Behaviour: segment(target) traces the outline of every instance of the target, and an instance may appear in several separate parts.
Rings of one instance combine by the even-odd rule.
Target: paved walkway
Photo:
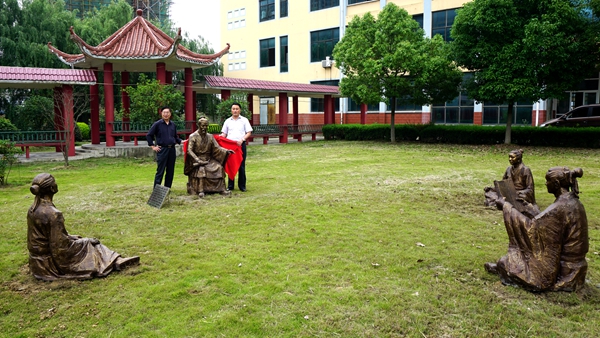
[[[105,143],[97,144],[86,144],[76,147],[76,156],[69,156],[69,161],[98,157],[134,157],[153,156],[152,151],[147,145],[147,141],[139,141],[137,146],[132,142],[115,141],[115,147],[106,147]],[[63,152],[46,151],[44,152],[30,152],[30,157],[26,158],[25,154],[20,155],[17,160],[21,163],[42,162],[64,162]],[[256,137],[254,141],[248,144],[249,147],[263,145],[263,141],[261,137]],[[280,144],[277,137],[269,138],[268,145],[273,145]],[[304,135],[301,142],[312,142],[311,135]],[[289,143],[297,143],[297,140],[291,138],[287,139]],[[317,135],[317,140],[323,140],[323,135]],[[178,150],[178,155],[180,155],[181,147]]]

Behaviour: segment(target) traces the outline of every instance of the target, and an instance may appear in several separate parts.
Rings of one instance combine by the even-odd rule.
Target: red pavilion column
[[[299,104],[298,95],[294,95],[296,96],[293,96],[292,105],[292,109],[293,121],[292,123],[297,129],[299,125]],[[302,134],[299,134],[295,136],[295,140],[296,138],[300,143],[302,140]]]
[[[288,98],[286,92],[279,92],[279,125],[283,133],[283,135],[279,137],[279,143],[288,143]]]
[[[125,89],[129,84],[130,74],[126,71],[121,72],[121,93],[123,113],[122,122],[122,131],[130,130],[130,124],[129,126],[130,118],[129,119],[130,112],[130,101],[127,93]],[[123,142],[130,142],[130,136],[123,136]],[[137,139],[136,137],[135,145],[137,145]]]
[[[360,108],[361,109],[360,114],[360,124],[366,124],[366,118],[367,106],[365,103],[361,103]]]
[[[221,90],[221,99],[224,100],[228,100],[231,95],[231,91],[229,90]]]
[[[329,103],[331,100],[331,95],[325,95],[324,98],[324,124],[331,124],[330,116],[331,114],[330,112],[331,106]]]
[[[100,144],[100,138],[99,105],[100,104],[99,97],[99,83],[98,85],[99,77],[99,73],[97,68],[92,68],[96,79],[96,84],[90,86],[90,120],[91,142],[93,144]]]
[[[193,72],[192,68],[185,68],[185,80],[184,78],[185,84],[184,94],[185,100],[185,113],[186,129],[194,130],[193,124],[195,126],[194,119],[194,112],[195,114],[194,105],[194,99],[192,87],[193,85]],[[188,129],[188,124],[191,124]]]
[[[158,80],[160,84],[166,84],[166,66],[164,62],[160,62],[156,64],[157,80]]]
[[[114,109],[113,72],[113,68],[111,63],[104,63],[104,87],[105,107],[106,141],[106,147],[115,147],[115,138],[112,133],[113,128],[114,116]]]

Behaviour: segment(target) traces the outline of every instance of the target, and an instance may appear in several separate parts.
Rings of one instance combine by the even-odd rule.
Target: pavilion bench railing
[[[25,151],[26,158],[30,158],[30,152],[29,147],[37,146],[38,147],[62,147],[66,146],[66,131],[2,131],[0,134],[0,140],[4,140],[12,142],[16,146],[21,147],[21,149]]]
[[[302,135],[307,134],[312,134],[312,141],[316,140],[316,134],[322,133],[322,124],[289,125],[282,126],[274,124],[269,124],[265,125],[252,125],[253,130],[251,138],[256,138],[261,137],[263,140],[263,144],[267,144],[270,137],[279,137],[283,136],[287,127],[287,132],[288,136],[292,136],[299,141],[303,140],[302,139]]]
[[[138,137],[141,137],[143,141],[153,123],[147,123],[120,121],[109,122],[113,129],[112,136],[133,137],[135,145],[138,145]],[[178,134],[183,135],[190,135],[193,131],[194,121],[173,121],[176,125]],[[106,134],[105,122],[100,122],[100,134]]]

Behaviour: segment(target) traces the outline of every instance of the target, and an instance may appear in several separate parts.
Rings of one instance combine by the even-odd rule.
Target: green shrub
[[[425,143],[464,144],[482,145],[487,144],[504,144],[506,126],[440,125],[431,124],[421,125],[401,124],[395,126],[396,134],[396,141],[417,141]],[[544,128],[524,126],[512,126],[511,143],[518,145],[589,148],[600,148],[600,128],[591,127],[587,128]],[[362,140],[375,140],[390,141],[390,126],[385,124],[377,124],[367,125],[353,124],[339,125],[331,124],[323,126],[324,139]]]
[[[5,118],[0,118],[0,131],[17,131],[18,129],[11,121]]]
[[[85,123],[81,122],[77,122],[77,125],[79,128],[81,136],[81,140],[89,140],[90,138],[90,127]]]

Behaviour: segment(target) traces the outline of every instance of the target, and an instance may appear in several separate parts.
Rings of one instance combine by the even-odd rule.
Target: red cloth
[[[226,149],[232,150],[235,152],[229,155],[224,169],[230,179],[234,179],[236,175],[243,160],[243,154],[241,146],[236,143],[238,142],[222,137],[215,133],[214,137],[218,144],[222,147]]]
[[[227,174],[229,178],[234,179],[236,175],[243,160],[243,154],[241,146],[238,145],[236,141],[231,140],[224,138],[217,134],[213,134],[215,139],[220,146],[226,149],[232,150],[235,152],[229,155],[225,164],[224,170]],[[188,143],[187,139],[182,142],[183,147],[184,159],[184,164],[186,159],[187,153]]]
[[[187,139],[182,142],[183,148],[182,148],[183,150],[184,158],[184,162],[185,164],[187,154],[188,140],[189,139]]]

